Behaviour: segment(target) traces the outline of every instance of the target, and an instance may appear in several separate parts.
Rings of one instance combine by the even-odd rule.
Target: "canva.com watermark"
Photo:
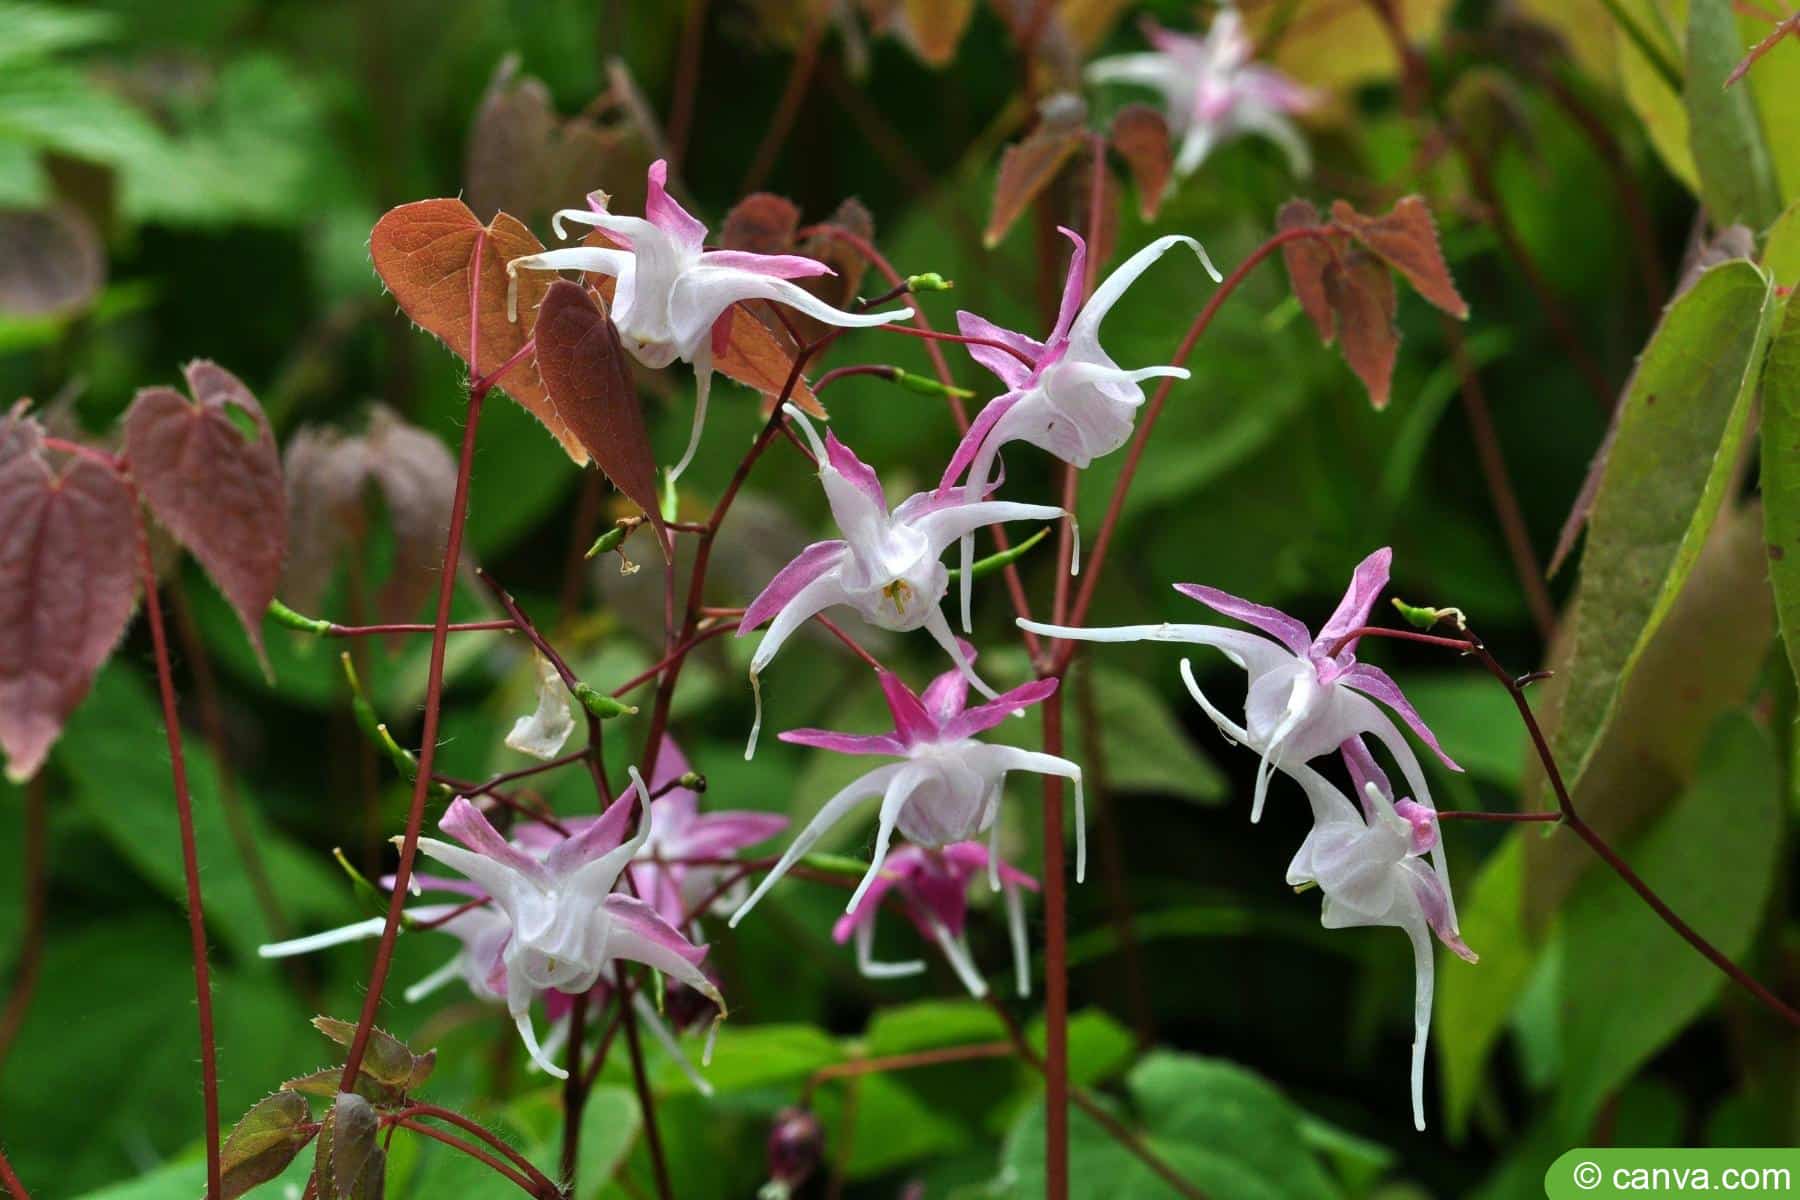
[[[1547,1200],[1617,1196],[1800,1196],[1800,1148],[1700,1149],[1627,1148],[1579,1148],[1566,1152],[1553,1163],[1544,1177]]]

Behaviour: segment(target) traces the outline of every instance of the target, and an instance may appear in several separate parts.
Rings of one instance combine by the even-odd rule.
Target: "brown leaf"
[[[1138,209],[1143,220],[1152,221],[1164,198],[1172,169],[1172,155],[1168,125],[1161,113],[1145,105],[1134,105],[1121,109],[1114,117],[1110,132],[1111,145],[1127,163],[1138,193]]]
[[[1012,224],[1051,183],[1086,138],[1079,129],[1055,128],[1039,130],[1004,151],[999,169],[989,223],[983,235],[984,244],[990,248],[998,244]]]
[[[479,371],[495,370],[526,343],[534,314],[552,280],[549,272],[521,271],[517,278],[517,321],[509,319],[507,261],[544,249],[526,227],[502,212],[485,228],[459,199],[432,199],[402,205],[384,214],[371,232],[370,251],[377,272],[407,315],[466,361],[470,361],[471,289],[479,280]],[[497,384],[537,418],[578,465],[588,461],[580,442],[557,415],[539,377],[536,362],[529,355],[502,375]],[[478,243],[482,247],[478,272],[471,270]]]
[[[98,234],[88,219],[72,207],[61,207],[49,210],[0,212],[0,312],[22,316],[58,315],[84,309],[94,300],[106,278],[106,258]]]
[[[1335,328],[1323,281],[1324,272],[1335,256],[1329,244],[1322,238],[1298,238],[1282,245],[1283,259],[1296,297],[1317,330],[1322,341],[1329,345],[1335,338]],[[1276,227],[1281,231],[1318,226],[1318,212],[1310,202],[1296,198],[1284,204],[1277,214]]]
[[[1394,326],[1397,298],[1392,276],[1382,261],[1354,247],[1328,265],[1323,274],[1323,289],[1334,314],[1343,356],[1368,390],[1371,402],[1378,411],[1387,407],[1400,336]]]
[[[781,393],[792,370],[794,355],[783,341],[760,320],[746,317],[740,306],[730,310],[731,328],[725,350],[715,355],[714,366],[720,373],[759,392],[768,399],[765,412]],[[790,401],[812,416],[826,420],[827,413],[804,378],[798,381],[789,397]]]
[[[435,574],[441,569],[453,505],[458,463],[441,438],[407,423],[383,405],[374,409],[365,438],[368,468],[383,496],[395,539],[396,559],[377,604],[386,621],[403,621],[413,614],[433,587]]]
[[[744,198],[727,213],[720,230],[720,244],[723,248],[766,254],[785,254],[793,252],[801,212],[793,202],[773,193],[759,192]]]
[[[609,479],[650,518],[666,551],[669,539],[658,505],[656,471],[639,398],[615,327],[583,287],[562,279],[552,284],[539,311],[537,355],[542,376],[557,410]]]
[[[124,453],[140,492],[160,523],[199,561],[237,611],[259,656],[264,658],[261,625],[282,573],[288,541],[287,506],[279,456],[268,422],[254,396],[237,377],[208,360],[196,360],[184,368],[193,401],[168,386],[140,390],[124,419]]]
[[[974,12],[975,0],[902,0],[894,26],[901,39],[909,45],[926,64],[937,67],[945,66],[952,61]]]
[[[47,461],[35,423],[17,412],[0,418],[0,747],[6,754],[8,779],[18,783],[33,776],[126,627],[136,599],[135,564],[136,510],[128,486],[117,472],[97,459],[73,457],[58,471]]]
[[[367,449],[362,438],[347,437],[335,429],[301,429],[290,440],[282,461],[289,508],[289,552],[280,589],[288,602],[306,611],[317,604],[345,547],[363,536],[366,528],[363,494],[368,475]]]
[[[370,1191],[370,1179],[379,1180],[383,1167],[383,1155],[377,1144],[380,1126],[378,1114],[368,1100],[354,1093],[340,1092],[334,1100],[331,1116],[330,1163],[331,1182],[337,1196],[349,1200],[369,1196],[380,1197],[379,1189]]]
[[[795,281],[834,307],[848,308],[859,295],[870,262],[848,241],[821,231],[813,234],[799,244],[796,252],[829,265],[836,274]],[[843,230],[872,245],[875,235],[874,220],[867,208],[854,197],[844,200],[822,226]],[[808,316],[796,312],[790,314],[806,337],[815,339],[823,334],[828,327]]]
[[[1342,199],[1332,203],[1332,222],[1404,276],[1423,298],[1454,318],[1466,319],[1469,307],[1457,291],[1440,246],[1433,218],[1423,198],[1415,195],[1400,199],[1388,213],[1378,218],[1364,217]]]

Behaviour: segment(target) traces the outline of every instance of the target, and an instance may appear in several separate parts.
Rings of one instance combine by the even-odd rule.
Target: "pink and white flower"
[[[859,972],[872,979],[908,977],[925,971],[921,960],[892,963],[876,962],[872,954],[875,924],[884,903],[892,893],[921,935],[936,943],[970,994],[979,999],[987,994],[987,983],[975,966],[966,935],[969,890],[978,877],[997,871],[1006,905],[1018,996],[1030,994],[1030,962],[1020,890],[1038,891],[1037,880],[996,859],[979,842],[964,842],[934,849],[909,844],[889,854],[876,882],[864,893],[860,901],[834,924],[833,937],[840,945],[853,937]]]
[[[1287,883],[1299,887],[1316,884],[1324,894],[1321,922],[1327,928],[1386,925],[1402,928],[1411,939],[1415,960],[1415,1030],[1411,1067],[1412,1100],[1416,1129],[1425,1129],[1423,1094],[1425,1058],[1434,991],[1433,935],[1469,963],[1478,959],[1458,934],[1448,881],[1420,860],[1439,845],[1435,812],[1408,799],[1395,802],[1383,776],[1369,777],[1353,766],[1363,810],[1359,812],[1337,787],[1306,765],[1285,768],[1303,787],[1313,810],[1314,825],[1287,869]]]
[[[689,444],[671,474],[679,477],[693,457],[703,428],[715,355],[723,351],[732,305],[759,299],[785,304],[827,325],[870,328],[908,315],[906,308],[880,313],[851,313],[835,308],[791,281],[834,273],[829,266],[811,258],[705,248],[706,226],[686,211],[666,190],[667,163],[660,159],[650,166],[644,218],[609,213],[607,195],[597,192],[588,197],[589,209],[561,209],[552,220],[557,236],[564,236],[565,221],[599,228],[615,246],[570,246],[521,257],[508,262],[509,277],[524,269],[551,270],[575,269],[615,277],[617,284],[610,314],[625,348],[646,367],[660,369],[679,359],[695,367],[696,404]]]
[[[1123,294],[1155,261],[1178,244],[1191,247],[1216,282],[1220,277],[1198,242],[1188,236],[1172,235],[1156,239],[1117,267],[1083,303],[1087,248],[1081,236],[1066,228],[1059,229],[1074,245],[1057,320],[1045,342],[996,325],[969,311],[957,312],[961,334],[1000,343],[1011,351],[984,345],[968,345],[971,356],[998,377],[1009,390],[986,405],[960,442],[940,482],[940,490],[949,488],[967,471],[967,495],[973,500],[986,494],[1000,450],[1009,442],[1027,441],[1080,470],[1123,446],[1130,437],[1137,411],[1145,401],[1141,380],[1158,377],[1189,378],[1187,369],[1168,365],[1129,370],[1119,367],[1099,343],[1099,326]],[[971,629],[973,535],[961,539],[961,616],[964,633]]]
[[[977,741],[975,735],[999,725],[1017,710],[1041,702],[1057,689],[1056,679],[1037,680],[1011,690],[986,704],[966,708],[968,683],[963,671],[949,671],[937,677],[919,697],[894,675],[884,671],[878,677],[896,726],[884,734],[847,734],[815,729],[791,730],[779,735],[786,742],[854,755],[877,755],[900,760],[871,770],[829,798],[729,922],[734,928],[762,897],[830,829],[863,800],[882,797],[873,860],[845,909],[851,914],[879,880],[895,829],[920,846],[935,849],[990,834],[989,877],[993,889],[1001,888],[997,813],[1007,773],[1020,770],[1072,779],[1075,790],[1078,881],[1085,877],[1085,820],[1080,766],[1058,756]],[[958,647],[971,660],[974,652]]]
[[[894,631],[924,629],[942,646],[969,681],[987,697],[996,693],[979,679],[939,607],[950,578],[940,558],[948,547],[977,528],[1006,521],[1061,519],[1066,514],[1057,507],[970,498],[962,489],[948,488],[912,495],[890,512],[878,475],[828,431],[823,443],[805,416],[791,406],[787,411],[806,435],[819,465],[820,480],[842,537],[812,544],[781,570],[746,609],[736,634],[743,636],[766,622],[770,625],[751,662],[749,674],[758,705],[745,756],[753,755],[760,728],[760,675],[790,636],[810,618],[832,607],[849,606],[871,625]]]
[[[1228,5],[1220,9],[1204,37],[1171,32],[1151,20],[1143,24],[1153,50],[1101,58],[1088,66],[1085,77],[1092,83],[1130,83],[1161,92],[1170,131],[1179,143],[1174,162],[1175,173],[1184,177],[1196,170],[1216,146],[1244,135],[1259,135],[1270,139],[1284,152],[1295,175],[1307,175],[1311,158],[1305,140],[1290,117],[1317,104],[1315,94],[1276,69],[1253,62],[1254,45],[1238,12]]]

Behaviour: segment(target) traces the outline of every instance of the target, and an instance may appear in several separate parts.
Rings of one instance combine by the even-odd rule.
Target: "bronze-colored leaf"
[[[453,504],[458,463],[440,438],[406,422],[382,405],[372,411],[365,439],[367,466],[382,494],[395,539],[395,562],[377,601],[385,620],[399,622],[411,616],[434,586],[435,573],[441,569]]]
[[[1332,205],[1332,222],[1403,275],[1423,298],[1454,318],[1465,319],[1469,308],[1457,291],[1440,246],[1433,218],[1423,198],[1413,195],[1399,200],[1387,214],[1374,218],[1364,216],[1340,199]]]
[[[55,469],[47,459],[36,423],[19,411],[0,417],[0,748],[5,751],[7,777],[17,783],[34,775],[126,627],[136,600],[136,510],[129,488],[119,473],[100,461],[78,456]]]
[[[377,1143],[380,1126],[377,1112],[366,1099],[354,1093],[340,1092],[334,1100],[332,1114],[331,1172],[337,1195],[347,1200],[368,1195],[365,1179],[372,1167],[379,1174],[382,1155]]]
[[[537,355],[543,379],[557,411],[609,479],[648,516],[657,529],[659,541],[667,550],[668,540],[658,502],[656,469],[641,407],[624,350],[610,317],[603,313],[585,288],[562,279],[552,284],[540,310],[537,329]]]
[[[792,369],[794,355],[783,341],[760,320],[746,316],[740,306],[729,311],[731,326],[725,349],[715,355],[714,366],[722,374],[761,393],[766,398],[765,413],[772,408],[773,400],[779,397]],[[825,420],[827,413],[803,377],[796,384],[788,399],[810,415]]]
[[[0,212],[0,312],[21,316],[54,316],[84,309],[95,299],[106,278],[106,257],[98,234],[88,219],[72,206],[41,210]]]
[[[1172,154],[1168,124],[1162,113],[1145,105],[1130,105],[1120,110],[1114,117],[1110,132],[1111,145],[1126,162],[1137,190],[1139,215],[1147,222],[1153,219],[1165,196],[1172,171]]]
[[[402,205],[384,214],[371,232],[370,251],[377,272],[406,314],[466,362],[470,361],[471,310],[478,299],[479,342],[477,359],[472,365],[484,372],[498,368],[526,343],[535,312],[552,280],[549,272],[523,271],[517,276],[516,320],[509,319],[507,261],[544,249],[527,228],[504,212],[485,227],[459,199],[432,199]],[[500,377],[497,384],[543,424],[578,465],[588,461],[581,444],[559,418],[543,387],[534,358],[528,355]]]
[[[140,390],[124,419],[124,451],[133,479],[157,520],[198,560],[236,610],[259,656],[263,655],[261,625],[282,573],[287,547],[287,506],[279,455],[269,424],[253,394],[236,376],[208,360],[195,360],[184,369],[193,400],[166,386]]]
[[[1079,129],[1057,127],[1040,129],[1003,151],[989,221],[983,235],[984,245],[996,246],[1014,222],[1051,183],[1086,139]]]
[[[842,230],[867,243],[873,244],[875,233],[873,216],[860,201],[848,197],[821,226],[819,230],[799,243],[796,252],[824,263],[833,269],[835,275],[807,278],[796,282],[835,307],[848,308],[859,297],[869,262],[850,241],[827,232],[830,228]],[[815,339],[825,333],[828,326],[798,312],[790,314],[805,336]]]
[[[248,1110],[231,1131],[221,1150],[221,1187],[224,1200],[235,1200],[261,1184],[279,1176],[313,1137],[310,1108],[301,1094],[284,1090],[269,1095]]]
[[[361,1071],[384,1083],[398,1088],[408,1086],[418,1068],[417,1057],[405,1043],[377,1027],[372,1029],[365,1053]],[[337,1044],[347,1047],[353,1044],[357,1026],[351,1023],[322,1015],[312,1019],[313,1026]],[[429,1074],[429,1066],[424,1070]]]
[[[338,1093],[343,1071],[341,1064],[324,1068],[284,1081],[282,1089],[330,1100]],[[354,1090],[380,1108],[391,1108],[400,1104],[404,1100],[405,1089],[390,1086],[373,1078],[366,1072],[359,1071]],[[427,1057],[435,1061],[435,1052],[431,1052]]]
[[[1322,238],[1297,238],[1282,245],[1282,255],[1295,295],[1304,311],[1313,323],[1322,341],[1329,345],[1335,338],[1335,329],[1323,282],[1324,272],[1335,256],[1329,244]],[[1318,226],[1318,212],[1310,202],[1296,198],[1284,204],[1277,214],[1277,230],[1282,231]]]
[[[936,67],[945,66],[953,60],[974,12],[975,0],[901,0],[894,24],[895,30],[926,64]]]
[[[368,473],[367,448],[362,438],[346,436],[336,429],[304,428],[292,435],[282,460],[289,508],[289,552],[280,590],[286,601],[308,611],[317,604],[345,547],[363,536],[367,524],[363,495]]]
[[[728,212],[720,228],[720,244],[723,248],[766,254],[785,254],[793,252],[801,212],[793,202],[773,193],[759,192],[746,197]]]
[[[1400,337],[1394,325],[1397,301],[1394,282],[1384,262],[1354,247],[1328,264],[1323,275],[1324,292],[1330,304],[1345,359],[1367,389],[1372,405],[1379,410],[1387,407],[1392,378]]]

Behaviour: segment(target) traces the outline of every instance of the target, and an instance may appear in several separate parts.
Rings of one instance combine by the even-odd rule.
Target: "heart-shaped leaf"
[[[1409,195],[1397,202],[1387,215],[1372,218],[1362,215],[1341,199],[1332,205],[1332,222],[1405,277],[1422,297],[1446,313],[1461,320],[1468,316],[1468,305],[1458,293],[1442,253],[1432,215],[1423,198]]]
[[[1379,411],[1387,406],[1400,337],[1394,325],[1397,303],[1394,280],[1382,261],[1354,247],[1328,264],[1323,275],[1323,289],[1334,313],[1341,349],[1348,364],[1367,388],[1372,405]]]
[[[485,227],[459,199],[431,199],[400,206],[383,215],[371,233],[370,252],[378,274],[407,315],[481,373],[498,368],[523,347],[530,333],[531,319],[553,278],[548,272],[524,271],[516,278],[516,320],[509,318],[507,261],[539,252],[544,248],[525,226],[502,211]],[[557,413],[539,377],[538,367],[528,355],[499,378],[497,384],[537,418],[579,465],[588,461],[582,446]],[[471,361],[471,310],[478,310],[478,352]]]
[[[639,400],[617,330],[584,287],[565,280],[553,282],[539,310],[536,351],[541,374],[554,405],[576,437],[615,486],[642,509],[656,527],[661,544],[668,549],[668,534],[659,509],[654,460]]]
[[[196,360],[185,368],[192,401],[168,386],[140,390],[125,417],[124,453],[143,498],[164,527],[196,557],[236,610],[259,656],[263,656],[261,622],[279,582],[287,548],[287,505],[279,455],[267,420],[250,390],[235,376],[210,361]]]
[[[1111,144],[1127,164],[1138,192],[1138,206],[1141,217],[1146,221],[1153,220],[1166,193],[1172,170],[1172,155],[1168,123],[1161,113],[1145,105],[1130,105],[1120,110],[1114,117],[1110,131]]]
[[[135,602],[135,507],[127,484],[115,470],[97,459],[75,457],[58,470],[47,460],[37,424],[18,411],[0,418],[0,748],[5,750],[8,778],[16,782],[33,776],[125,629]]]
[[[984,245],[996,246],[1014,222],[1052,182],[1086,139],[1081,128],[1058,125],[1036,131],[1017,144],[1007,147],[1001,158],[989,222],[983,234]]]
[[[791,201],[774,193],[758,192],[744,198],[728,212],[720,228],[720,244],[723,248],[767,254],[785,254],[793,251],[800,218],[800,209]]]
[[[780,396],[792,369],[794,357],[777,335],[759,320],[753,319],[734,309],[728,312],[731,325],[725,348],[715,355],[714,368],[726,376],[759,392],[766,398],[765,412],[772,408],[773,400]],[[825,419],[826,411],[802,376],[796,383],[788,399],[810,415]]]
[[[242,1117],[226,1139],[221,1152],[221,1183],[224,1200],[234,1200],[261,1184],[279,1176],[313,1137],[313,1131],[305,1128],[311,1121],[310,1109],[304,1097],[292,1091],[279,1091],[262,1099]]]

